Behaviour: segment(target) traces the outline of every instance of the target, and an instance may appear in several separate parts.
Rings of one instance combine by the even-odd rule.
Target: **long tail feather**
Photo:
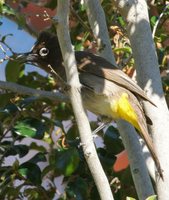
[[[163,180],[164,180],[163,173],[163,171],[161,167],[160,162],[156,154],[152,140],[146,128],[145,128],[141,125],[139,123],[140,130],[140,134],[141,136],[144,140],[151,154],[156,166],[157,170],[159,174],[162,179]]]

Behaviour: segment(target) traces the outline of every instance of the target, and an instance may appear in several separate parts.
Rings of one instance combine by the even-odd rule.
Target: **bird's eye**
[[[40,49],[39,54],[40,56],[44,57],[48,55],[49,51],[47,48],[44,47]]]

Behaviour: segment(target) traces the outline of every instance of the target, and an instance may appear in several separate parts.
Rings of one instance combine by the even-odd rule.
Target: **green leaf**
[[[4,5],[4,0],[1,0],[0,3],[0,11],[2,14],[11,15],[15,15],[16,14],[14,10],[15,9],[13,9],[5,4]]]
[[[75,51],[80,51],[84,50],[83,43],[75,43]]]
[[[3,125],[3,124],[0,120],[0,135],[3,135],[5,128]],[[1,153],[1,149],[0,151]]]
[[[151,197],[150,195],[147,199],[146,197],[146,200],[157,200],[157,195],[153,195]]]
[[[104,143],[106,147],[106,149],[108,152],[113,154],[114,155],[118,154],[119,153],[123,150],[124,150],[124,147],[121,138],[120,140],[120,136],[118,130],[112,126],[110,126],[106,131],[104,135]]]
[[[15,171],[19,169],[19,160],[16,159],[12,166],[13,170]]]
[[[24,189],[24,196],[28,198],[25,199],[37,200],[41,200],[44,199],[43,195],[42,195],[38,192],[36,188],[28,188]]]
[[[12,144],[12,142],[10,141],[4,141],[2,142],[1,143],[1,148],[5,149],[6,150],[10,148]]]
[[[22,16],[20,12],[18,15],[18,13],[14,16],[16,16],[18,28],[21,29],[25,27],[26,25],[26,19],[23,15]]]
[[[69,145],[73,146],[77,146],[79,143],[79,133],[78,128],[76,124],[73,124],[69,129],[67,132],[66,136],[66,140]]]
[[[124,17],[119,16],[118,19],[119,22],[122,27],[125,27],[126,24],[123,18]]]
[[[29,162],[33,163],[37,164],[35,163],[42,162],[46,162],[47,160],[44,153],[40,152],[38,153],[37,153],[34,157],[29,160]]]
[[[14,187],[6,186],[3,191],[3,193],[1,189],[1,193],[0,198],[3,199],[17,199],[18,196],[20,191],[19,192],[18,188]]]
[[[9,60],[6,66],[5,70],[6,80],[12,82],[17,82],[17,81],[22,74],[22,72],[24,68],[24,64],[21,65],[18,61],[14,60]]]
[[[0,0],[0,13],[4,12],[3,11],[3,6],[5,2],[3,1],[5,0]]]
[[[53,166],[49,165],[45,167],[42,172],[42,178],[48,174],[50,172],[54,170]]]
[[[44,136],[45,130],[46,132],[46,128],[45,126],[40,120],[32,118],[28,118],[21,121],[18,121],[14,127],[14,132],[19,135],[26,137],[31,137],[37,139],[42,139]]]
[[[105,169],[109,169],[112,168],[116,160],[116,157],[112,154],[108,153],[105,149],[101,148],[98,148],[97,150],[100,160],[102,164]]]
[[[57,0],[52,0],[48,2],[45,6],[47,8],[49,8],[53,10],[54,9],[57,7]]]
[[[90,193],[90,199],[94,199],[101,200],[97,189],[95,185],[92,187],[92,189]]]
[[[8,113],[9,114],[14,114],[18,111],[19,111],[17,106],[15,104],[11,103],[9,104],[7,104],[4,108],[4,112]]]
[[[9,176],[12,170],[12,167],[10,166],[4,166],[6,167],[1,166],[0,168],[0,172],[1,180],[5,179],[4,178]]]
[[[81,2],[79,8],[81,12],[85,11],[86,9],[86,4],[82,3]]]
[[[29,151],[29,147],[25,145],[15,145],[11,147],[5,154],[6,158],[8,156],[10,156],[18,154],[20,158],[24,157]]]
[[[44,146],[34,142],[33,141],[30,145],[30,149],[39,151],[40,152],[46,152],[46,148]]]
[[[0,0],[0,6],[2,6],[5,2],[5,0]]]
[[[20,166],[18,171],[20,175],[24,176],[26,178],[34,184],[38,185],[41,184],[42,180],[41,179],[41,172],[40,168],[36,164],[28,162],[26,162],[21,165]]]
[[[125,46],[127,47],[116,48],[113,50],[115,53],[120,52],[128,53],[131,54],[132,52],[132,51],[131,47],[129,47]]]
[[[165,53],[165,49],[163,48],[158,48],[157,51],[159,64],[161,65],[162,64]]]
[[[0,94],[0,107],[1,111],[0,112],[5,112],[9,114],[9,112],[5,109],[7,108],[1,108],[4,107],[9,103],[11,103],[11,99],[15,96],[14,95],[13,93],[3,93],[5,94]]]
[[[72,118],[73,116],[72,108],[71,108],[70,104],[64,103],[66,102],[61,102],[60,104],[59,102],[55,109],[55,113],[57,121],[58,120],[68,120]]]
[[[79,164],[79,155],[76,149],[77,148],[68,148],[70,149],[59,150],[61,151],[57,150],[53,151],[52,155],[50,157],[50,162],[51,164],[54,168],[56,172],[56,173],[65,175],[66,176],[70,176],[77,168]]]
[[[19,106],[22,108],[24,108],[30,105],[35,102],[35,101],[39,99],[40,98],[32,96],[27,98],[26,98],[19,102]]]
[[[157,16],[152,16],[150,20],[152,26],[154,26],[158,18]]]
[[[88,186],[85,180],[80,177],[76,177],[78,178],[72,182],[68,182],[70,183],[67,185],[66,191],[68,194],[70,198],[71,198],[75,197],[76,199],[77,200],[84,200],[88,199]]]
[[[130,197],[126,197],[126,200],[137,200],[134,198]]]

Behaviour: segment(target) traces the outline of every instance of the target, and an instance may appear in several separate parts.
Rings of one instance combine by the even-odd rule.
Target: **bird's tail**
[[[139,125],[139,129],[141,137],[143,138],[151,154],[156,166],[158,172],[161,178],[163,179],[163,171],[161,167],[160,162],[156,154],[156,152],[151,138],[147,130],[147,127],[145,127],[140,124]]]

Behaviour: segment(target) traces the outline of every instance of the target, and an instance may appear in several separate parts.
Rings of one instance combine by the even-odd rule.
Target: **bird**
[[[79,79],[82,86],[81,89],[81,94],[83,102],[84,107],[88,110],[100,116],[104,116],[112,120],[116,120],[120,119],[124,120],[128,122],[135,127],[137,131],[141,137],[145,142],[151,154],[156,166],[159,175],[163,180],[163,171],[161,167],[160,162],[157,156],[151,136],[149,135],[148,128],[147,124],[153,125],[151,119],[146,115],[142,105],[142,101],[148,101],[152,106],[156,106],[148,97],[144,91],[126,74],[108,61],[100,56],[86,51],[75,51],[75,56],[79,75]],[[46,31],[42,31],[36,41],[30,52],[25,53],[21,54],[17,57],[21,62],[34,64],[49,73],[53,71],[64,81],[66,82],[66,74],[64,66],[63,58],[57,35]]]

